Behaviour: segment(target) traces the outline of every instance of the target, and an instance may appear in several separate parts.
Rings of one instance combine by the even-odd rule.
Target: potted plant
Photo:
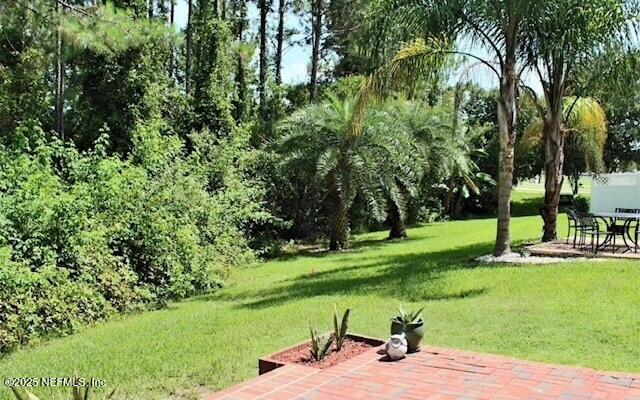
[[[402,305],[400,305],[398,310],[399,312],[397,316],[392,319],[391,324],[391,334],[404,334],[408,345],[408,353],[419,351],[421,341],[424,336],[424,322],[421,313],[424,308],[408,313],[403,309]]]

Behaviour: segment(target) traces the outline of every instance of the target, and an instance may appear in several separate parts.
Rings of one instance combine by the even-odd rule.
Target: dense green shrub
[[[42,336],[58,335],[75,331],[81,325],[103,319],[114,311],[109,302],[99,293],[100,289],[85,281],[74,281],[71,273],[67,269],[50,266],[41,267],[37,272],[22,264],[11,261],[10,249],[3,247],[0,256],[0,284],[3,289],[0,293],[0,352],[32,341]]]
[[[174,136],[162,136],[162,121],[153,121],[134,130],[132,155],[127,160],[115,155],[107,156],[108,138],[103,135],[90,153],[80,153],[71,146],[42,140],[31,155],[20,150],[0,149],[0,288],[0,352],[33,341],[39,337],[73,332],[81,325],[104,319],[114,312],[125,312],[218,288],[231,267],[251,263],[254,259],[246,234],[253,224],[268,221],[270,217],[261,207],[262,190],[260,184],[250,179],[251,154],[248,150],[248,135],[242,132],[222,141],[214,141],[213,136],[206,133],[192,136],[194,151],[187,153],[182,142]]]
[[[574,210],[584,212],[589,212],[590,208],[590,199],[587,197],[580,195],[573,197],[572,205],[571,206]]]

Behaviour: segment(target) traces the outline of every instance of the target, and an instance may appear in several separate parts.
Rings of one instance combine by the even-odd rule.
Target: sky
[[[283,61],[282,78],[284,83],[295,84],[308,81],[309,77],[309,66],[311,58],[311,51],[310,46],[304,45],[293,45],[286,47],[283,51]],[[188,5],[187,0],[177,0],[176,7],[175,23],[180,28],[185,28],[188,17]],[[285,19],[286,28],[291,28],[301,32],[303,27],[297,16],[290,14]],[[248,6],[248,17],[251,22],[249,26],[254,27],[259,26],[259,15],[254,4],[250,3]],[[275,13],[271,13],[269,24],[275,27],[276,24]],[[292,39],[299,39],[302,35],[298,35]],[[252,34],[258,34],[255,30]]]
[[[283,61],[282,78],[284,83],[293,84],[308,82],[309,78],[309,70],[311,55],[311,46],[304,44],[293,44],[286,47],[283,52]],[[476,67],[470,68],[464,67],[452,73],[450,77],[451,84],[458,82],[464,74],[463,69],[469,71],[464,79],[469,79],[481,86],[488,89],[497,87],[498,82],[493,73],[489,71],[487,67]],[[181,29],[186,26],[188,13],[188,5],[187,0],[177,0],[175,20],[177,27]],[[254,29],[250,34],[257,35],[257,28],[259,24],[259,13],[254,3],[248,3],[248,10],[249,26]],[[293,29],[300,32],[304,28],[299,16],[289,13],[285,19],[285,29]],[[525,72],[522,77],[523,82],[531,87],[539,94],[541,93],[541,86],[538,79],[530,72]],[[465,50],[481,56],[487,59],[487,53],[481,49],[465,44],[464,39],[460,46]],[[277,22],[275,13],[271,13],[269,23],[275,30]],[[302,33],[292,37],[294,41],[303,38]]]

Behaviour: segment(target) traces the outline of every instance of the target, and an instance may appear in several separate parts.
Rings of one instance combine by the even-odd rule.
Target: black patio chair
[[[634,252],[637,253],[638,251],[638,244],[640,225],[640,209],[630,208],[616,208],[614,212],[621,213],[638,214],[638,218],[635,221],[633,232],[634,232]],[[628,227],[631,229],[631,226]]]
[[[590,236],[590,244],[591,252],[595,254],[598,250],[600,234],[600,227],[596,219],[593,214],[581,212],[576,212],[577,220],[578,224],[577,225],[580,236],[578,247],[583,250],[586,246],[586,238]]]
[[[568,232],[566,241],[567,245],[571,236],[571,232],[573,229],[573,246],[575,249],[577,240],[578,226],[578,217],[575,210],[571,209],[567,210],[568,226]]]

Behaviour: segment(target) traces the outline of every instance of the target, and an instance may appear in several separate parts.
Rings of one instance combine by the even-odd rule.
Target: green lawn
[[[519,184],[514,188],[515,192],[535,193],[539,196],[543,196],[545,191],[544,186],[544,179],[539,183],[536,181],[524,181]],[[588,176],[584,176],[580,179],[579,190],[579,194],[588,196],[590,195],[592,179]],[[565,177],[561,191],[562,193],[571,194],[572,192],[568,178]]]
[[[516,186],[512,193],[512,208],[511,212],[512,216],[520,216],[539,215],[539,208],[543,205],[545,188],[544,187],[544,181],[539,183],[536,181],[523,181]],[[581,178],[580,182],[579,195],[587,197],[591,196],[591,178],[586,176]],[[571,194],[572,192],[567,178],[565,178],[563,184],[561,194]],[[559,232],[564,233],[564,231]]]
[[[307,338],[309,321],[320,330],[330,330],[333,304],[352,308],[352,331],[386,338],[390,320],[399,301],[407,308],[426,306],[424,313],[427,323],[425,343],[508,355],[534,360],[613,370],[640,371],[640,264],[620,261],[591,262],[536,266],[477,265],[469,262],[472,257],[489,253],[495,233],[495,219],[485,219],[430,224],[409,230],[410,240],[391,243],[384,240],[386,232],[358,235],[354,250],[340,254],[315,254],[292,256],[235,272],[233,285],[213,295],[196,298],[173,305],[168,309],[131,316],[87,329],[73,336],[53,340],[35,347],[16,352],[0,361],[0,376],[69,376],[75,368],[84,375],[105,379],[111,388],[119,387],[121,397],[154,399],[171,396],[196,398],[199,391],[219,389],[257,375],[257,357]],[[541,229],[541,218],[534,216],[513,219],[513,236],[516,241],[537,239]],[[60,388],[36,391],[46,399],[59,399],[64,392]],[[9,398],[8,390],[1,388],[0,398]]]

